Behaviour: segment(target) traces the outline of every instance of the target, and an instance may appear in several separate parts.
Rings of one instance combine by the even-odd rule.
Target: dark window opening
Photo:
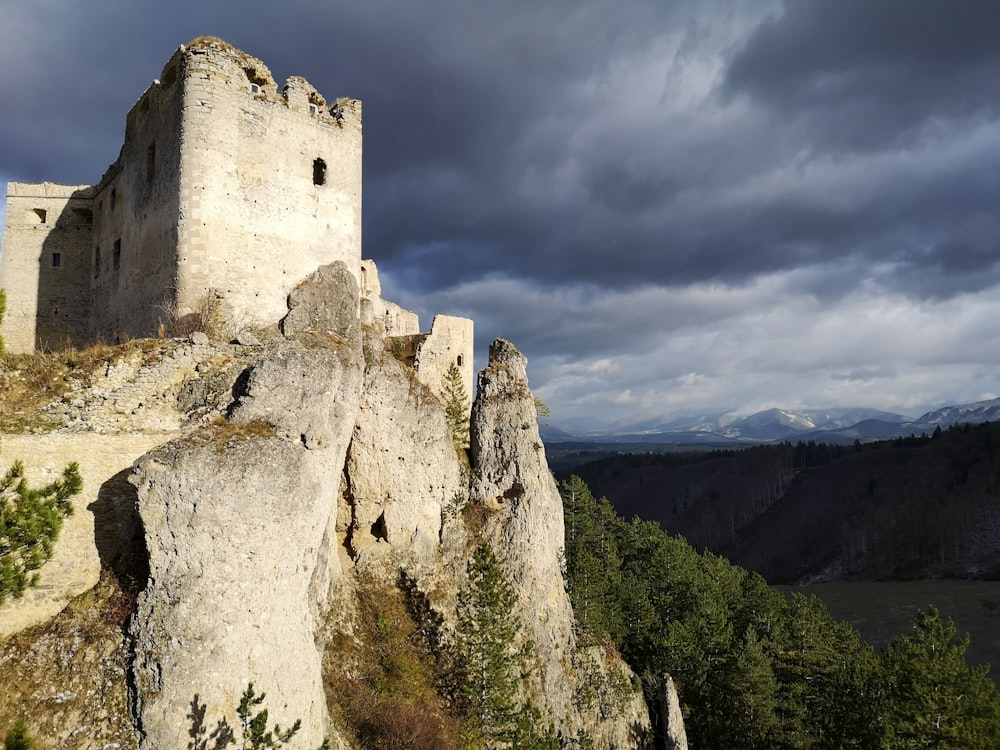
[[[250,85],[251,94],[259,94],[263,93],[263,88],[267,81],[267,79],[253,67],[244,67],[244,72]]]
[[[155,143],[149,145],[147,149],[147,172],[146,176],[148,182],[152,182],[155,175],[155,165],[156,161],[155,156],[156,152]]]
[[[320,158],[316,158],[313,163],[313,184],[319,186],[325,184],[327,166],[324,160]]]
[[[116,188],[112,188],[110,196],[110,209],[113,210],[116,208],[117,201],[117,197]]]
[[[464,360],[463,355],[459,354],[456,359],[456,364],[458,367],[462,367],[464,362]]]
[[[56,307],[57,308],[53,308],[53,316],[58,316],[59,312],[58,308]]]
[[[370,528],[371,535],[377,539],[387,541],[387,533],[384,515],[384,511]]]
[[[45,224],[47,220],[47,210],[39,208],[35,208],[33,211],[38,218],[40,224]]]
[[[75,223],[90,225],[93,223],[93,211],[89,209],[77,208],[72,209],[72,210]]]
[[[121,264],[121,240],[119,239],[114,242],[112,265],[114,271],[119,271]]]
[[[95,248],[94,263],[94,274],[95,278],[99,276],[100,272],[101,256],[100,248],[99,246]]]
[[[61,259],[61,252],[53,252],[51,256],[51,262],[52,268],[59,268],[62,266]]]

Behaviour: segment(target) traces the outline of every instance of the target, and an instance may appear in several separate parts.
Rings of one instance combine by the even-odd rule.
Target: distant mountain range
[[[937,428],[946,429],[952,425],[962,423],[978,423],[1000,420],[1000,398],[974,403],[948,406],[924,414],[914,420],[895,413],[866,408],[852,408],[797,411],[773,408],[746,416],[738,416],[731,412],[679,418],[650,417],[645,414],[618,420],[603,430],[574,433],[550,426],[542,427],[542,436],[547,442],[654,443],[685,445],[743,445],[783,441],[800,442],[810,441],[841,444],[932,433]]]

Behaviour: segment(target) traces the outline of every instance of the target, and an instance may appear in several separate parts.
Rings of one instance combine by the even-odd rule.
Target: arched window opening
[[[318,186],[325,185],[327,166],[323,159],[318,158],[313,161],[313,184]]]

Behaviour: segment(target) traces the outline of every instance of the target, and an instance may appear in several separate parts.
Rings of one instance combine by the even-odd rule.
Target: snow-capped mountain
[[[734,411],[709,413],[684,417],[651,416],[646,412],[619,420],[602,430],[576,436],[592,440],[622,442],[650,442],[680,444],[748,444],[786,440],[843,443],[932,433],[938,427],[945,429],[955,424],[1000,420],[1000,398],[973,403],[949,406],[926,413],[913,420],[896,413],[867,408],[796,410],[774,408],[747,415]],[[545,431],[547,440],[571,439],[572,430],[560,431],[553,428]]]
[[[945,428],[957,423],[977,423],[1000,420],[1000,398],[967,404],[948,406],[924,414],[915,420],[912,424],[933,429],[938,426]]]

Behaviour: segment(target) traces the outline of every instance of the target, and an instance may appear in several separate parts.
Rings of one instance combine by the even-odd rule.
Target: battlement
[[[280,89],[264,62],[216,38],[202,37],[178,48],[126,115],[125,137],[120,153],[95,186],[10,185],[0,268],[0,285],[8,290],[10,312],[1,331],[13,351],[50,348],[67,343],[156,335],[165,318],[190,313],[209,296],[222,300],[230,318],[250,324],[274,322],[283,315],[288,291],[318,267],[341,259],[361,282],[362,109],[360,101],[343,97],[330,102],[302,76],[291,76]],[[89,215],[86,232],[77,231],[79,213]]]

